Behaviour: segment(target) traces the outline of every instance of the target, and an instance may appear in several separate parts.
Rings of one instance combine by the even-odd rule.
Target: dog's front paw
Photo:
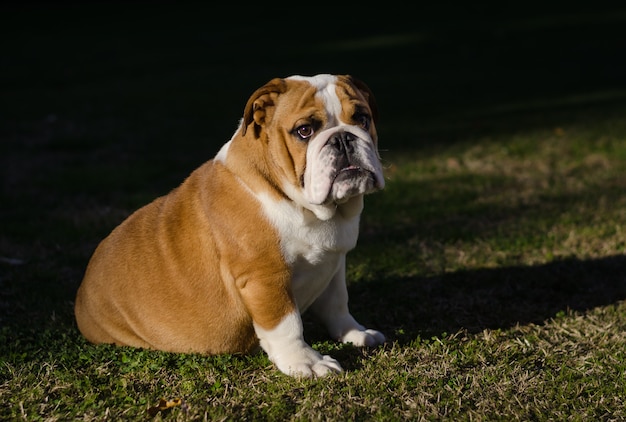
[[[270,358],[281,372],[291,376],[302,377],[311,377],[315,376],[320,377],[333,373],[343,372],[339,362],[327,355],[322,355],[310,347],[307,346],[299,350],[286,354],[279,354]]]
[[[344,343],[351,343],[355,346],[361,347],[366,346],[370,347],[375,346],[381,344],[385,342],[385,336],[381,332],[371,329],[353,329],[344,334],[340,340]]]
[[[254,327],[262,348],[267,354],[269,358],[281,372],[291,376],[304,377],[322,376],[342,371],[340,364],[334,359],[329,356],[323,356],[306,343],[302,336],[302,324],[299,313],[295,312],[285,317],[274,329],[267,330],[255,324]]]

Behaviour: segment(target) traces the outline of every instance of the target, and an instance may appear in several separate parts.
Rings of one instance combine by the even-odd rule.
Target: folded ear
[[[378,109],[373,92],[371,90],[364,82],[350,75],[344,75],[352,84],[355,87],[364,95],[372,112],[372,117],[375,122],[379,121],[378,120]]]
[[[261,128],[266,122],[270,120],[272,115],[276,97],[280,94],[286,92],[286,80],[279,78],[275,78],[254,92],[248,100],[244,110],[242,129],[242,135],[245,135],[249,125],[253,124],[255,136],[259,137]]]

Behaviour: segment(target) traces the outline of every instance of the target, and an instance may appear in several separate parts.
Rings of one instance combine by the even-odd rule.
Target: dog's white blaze
[[[336,92],[336,86],[334,83],[330,83],[323,88],[324,89],[319,89],[317,95],[322,98],[326,109],[328,113],[329,120],[329,124],[334,125],[338,124],[340,121],[340,114],[342,110],[341,104]]]
[[[293,80],[306,81],[315,87],[317,91],[317,95],[322,99],[328,114],[329,120],[329,124],[333,126],[337,125],[342,108],[341,103],[336,92],[336,84],[337,78],[335,75],[325,74],[321,74],[310,77],[295,75],[288,78]]]
[[[316,74],[318,75],[311,76],[293,75],[288,77],[287,79],[302,81],[306,81],[312,85],[318,90],[322,89],[326,86],[330,84],[334,84],[337,79],[336,75],[326,74]]]

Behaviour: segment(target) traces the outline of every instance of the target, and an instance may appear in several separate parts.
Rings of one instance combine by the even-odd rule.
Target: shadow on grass
[[[585,312],[597,307],[608,306],[626,299],[626,255],[617,255],[596,259],[583,260],[574,258],[558,260],[547,264],[532,266],[518,266],[457,272],[428,277],[411,277],[355,284],[349,288],[351,311],[360,322],[370,328],[378,329],[386,335],[388,343],[396,342],[402,346],[410,345],[417,339],[428,339],[456,333],[461,330],[474,334],[487,330],[507,329],[518,325],[541,324],[568,311]],[[358,370],[362,364],[362,358],[375,350],[344,346],[328,352],[338,359],[346,370]],[[305,338],[312,343],[323,342],[328,339],[323,329],[313,316],[304,314]]]
[[[458,272],[430,277],[405,278],[376,283],[360,283],[350,288],[352,310],[363,322],[384,332],[390,341],[397,341],[402,344],[410,342],[418,337],[427,338],[464,329],[471,333],[476,333],[486,329],[506,329],[517,324],[540,324],[564,311],[571,310],[585,312],[596,307],[614,304],[626,298],[626,256],[618,255],[597,259],[583,260],[571,258],[535,266],[519,266]]]

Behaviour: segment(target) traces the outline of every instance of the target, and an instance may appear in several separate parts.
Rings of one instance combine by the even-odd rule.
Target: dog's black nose
[[[330,137],[327,144],[333,147],[339,151],[344,153],[350,155],[354,152],[354,148],[353,143],[356,139],[356,136],[351,133],[347,132],[339,132]]]

